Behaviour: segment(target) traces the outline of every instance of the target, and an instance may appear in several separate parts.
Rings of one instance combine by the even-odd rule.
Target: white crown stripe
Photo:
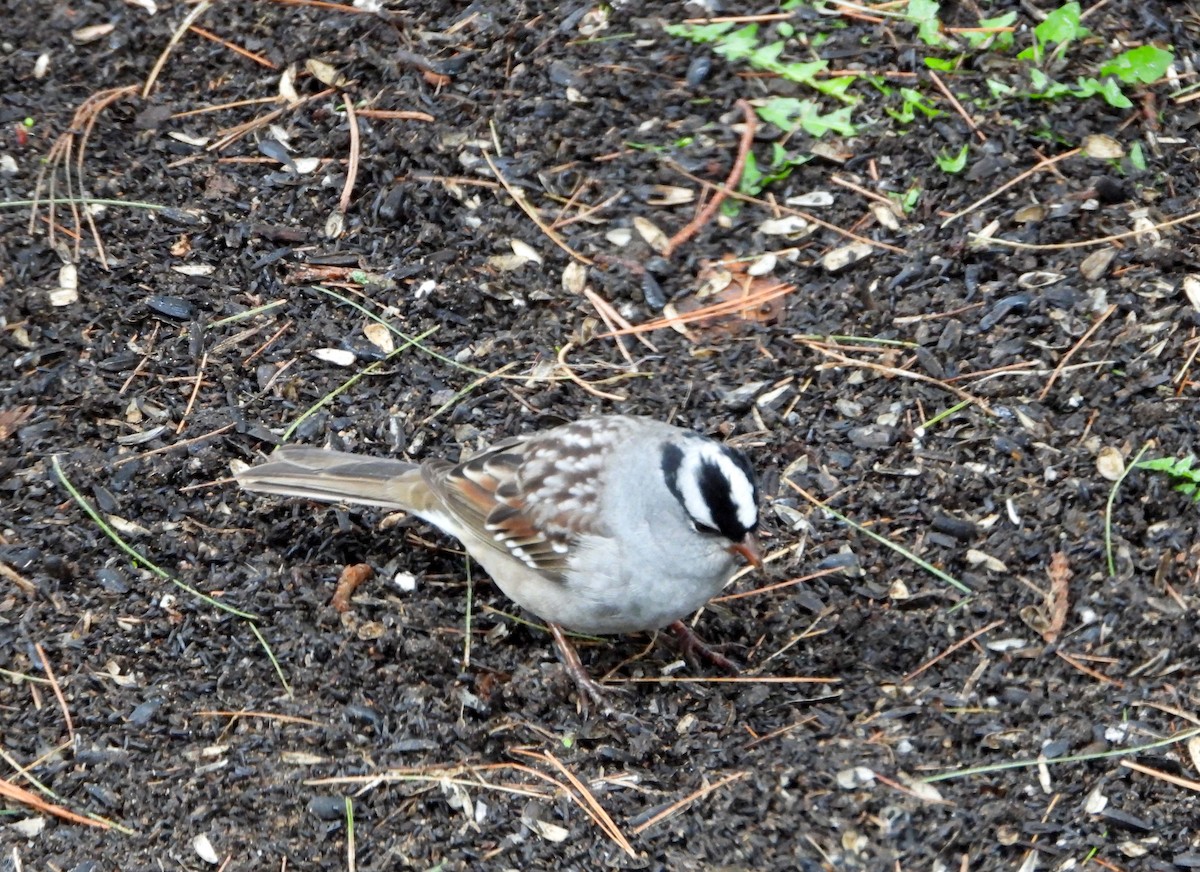
[[[742,527],[748,529],[754,526],[757,516],[757,509],[753,484],[749,480],[743,470],[726,455],[721,453],[718,464],[730,485],[730,496],[735,508],[737,518]]]

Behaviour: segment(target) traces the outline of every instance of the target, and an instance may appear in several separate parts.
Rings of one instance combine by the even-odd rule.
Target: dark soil
[[[672,234],[694,217],[696,205],[659,205],[655,186],[724,182],[739,147],[739,100],[792,93],[787,85],[661,31],[701,9],[669,3],[620,4],[597,39],[581,35],[587,3],[407,4],[386,18],[272,3],[222,2],[196,23],[273,64],[271,69],[191,32],[171,52],[147,100],[136,93],[191,5],[8,0],[0,14],[0,155],[0,199],[24,200],[77,107],[101,89],[135,85],[94,119],[81,168],[89,196],[170,208],[108,207],[95,217],[105,254],[61,205],[52,244],[45,209],[0,208],[0,773],[49,802],[120,825],[107,831],[47,816],[13,800],[0,820],[0,869],[59,870],[272,869],[511,868],[993,869],[1038,868],[1174,869],[1200,866],[1199,750],[1165,742],[1197,724],[1200,512],[1161,475],[1130,473],[1111,502],[1112,575],[1104,548],[1112,455],[1185,456],[1197,448],[1197,302],[1184,294],[1200,269],[1193,223],[1113,243],[1113,262],[1089,279],[1084,258],[1100,248],[971,247],[971,231],[1034,245],[1097,239],[1196,211],[1198,110],[1160,86],[1120,111],[1098,99],[967,103],[988,142],[982,145],[931,84],[911,26],[797,12],[797,29],[832,33],[817,54],[921,89],[946,115],[904,126],[886,117],[882,95],[857,111],[862,132],[768,189],[775,201],[827,190],[833,205],[806,207],[826,222],[888,245],[834,274],[819,259],[848,240],[824,227],[797,242],[759,232],[772,209],[747,203],[733,219],[712,220],[670,258],[656,256],[636,231],[623,249],[605,235],[642,217]],[[764,481],[768,573],[738,581],[736,592],[829,570],[797,585],[711,605],[695,626],[746,665],[742,683],[719,683],[647,635],[582,646],[594,674],[673,680],[623,685],[622,717],[583,717],[548,637],[477,575],[468,624],[468,565],[451,539],[378,512],[240,493],[229,468],[268,453],[284,428],[325,397],[290,440],[407,457],[456,456],[504,436],[597,411],[647,414],[732,440],[750,451]],[[794,285],[775,319],[627,344],[636,374],[603,329],[592,302],[561,281],[570,261],[496,183],[483,153],[541,215],[573,250],[594,260],[587,284],[634,324],[660,317],[664,301],[693,295],[703,262],[799,246],[771,275]],[[1173,45],[1183,86],[1198,60],[1198,14],[1189,4],[1115,1],[1098,7],[1060,76],[1069,82],[1123,45]],[[272,112],[284,67],[320,57],[354,82],[361,156],[341,239],[324,234],[346,180],[351,128],[340,96],[319,97],[274,119],[296,158],[322,158],[315,172],[287,166],[268,126],[209,150],[222,131]],[[292,692],[288,693],[250,625],[133,563],[54,479],[50,458],[134,548],[183,582],[253,616]],[[942,220],[1093,133],[1142,149],[1147,164],[1067,157],[943,227]],[[364,335],[364,313],[313,287],[321,283],[424,340],[330,396],[383,353]],[[797,486],[969,586],[970,596],[805,501]],[[917,205],[890,230],[838,176],[876,194],[921,189]],[[562,788],[577,776],[631,844],[632,857]],[[329,604],[341,571],[358,562],[378,570],[341,615]],[[948,76],[958,93],[986,97],[986,77],[1017,83],[1018,65]],[[50,306],[64,256],[78,264],[79,300]],[[622,400],[603,400],[564,376],[554,359],[565,345],[573,374]],[[971,142],[968,171],[947,175],[934,160]],[[922,783],[938,773],[1042,758],[1046,762]],[[545,259],[506,270],[514,238]],[[947,25],[975,24],[969,4],[943,4]],[[779,133],[762,126],[754,146],[762,165]],[[312,355],[324,347],[355,352],[348,368]],[[107,22],[113,31],[82,45],[72,31]],[[427,119],[369,116],[369,108],[426,113]],[[301,74],[295,90],[312,97],[324,86]],[[353,797],[352,843],[341,798]]]

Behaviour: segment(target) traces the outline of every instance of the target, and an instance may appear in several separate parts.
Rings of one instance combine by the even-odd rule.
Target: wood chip
[[[295,64],[290,64],[281,75],[278,86],[278,92],[280,96],[288,106],[296,106],[301,102],[301,98],[295,87],[295,78],[298,71]]]
[[[11,436],[21,424],[25,420],[33,413],[34,405],[24,405],[6,409],[0,409],[0,442]]]
[[[890,204],[886,204],[878,202],[872,202],[869,207],[870,211],[877,222],[886,229],[894,232],[900,230],[900,223],[895,211]]]
[[[773,272],[778,262],[777,256],[772,253],[766,253],[748,265],[746,271],[749,276],[759,277],[767,275]]]

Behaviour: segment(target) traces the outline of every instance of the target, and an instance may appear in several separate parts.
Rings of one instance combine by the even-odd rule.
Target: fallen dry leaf
[[[768,324],[776,322],[784,312],[784,297],[795,288],[766,277],[755,277],[748,272],[751,264],[728,258],[718,263],[705,264],[697,278],[701,289],[693,296],[676,301],[664,310],[669,315],[681,319],[685,324],[672,324],[678,331],[693,338],[713,339],[734,336],[751,324]],[[744,307],[737,306],[742,301],[749,303]]]
[[[1073,574],[1071,570],[1065,552],[1055,552],[1052,556],[1048,571],[1051,587],[1047,597],[1046,608],[1048,615],[1048,624],[1042,634],[1045,641],[1050,644],[1056,641],[1064,627],[1069,607],[1069,582]]]

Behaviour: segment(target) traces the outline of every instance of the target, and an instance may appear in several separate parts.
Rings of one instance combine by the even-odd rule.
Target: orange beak
[[[740,556],[756,569],[761,570],[763,567],[763,563],[756,537],[752,533],[748,533],[742,541],[729,546],[728,550],[729,552]]]

